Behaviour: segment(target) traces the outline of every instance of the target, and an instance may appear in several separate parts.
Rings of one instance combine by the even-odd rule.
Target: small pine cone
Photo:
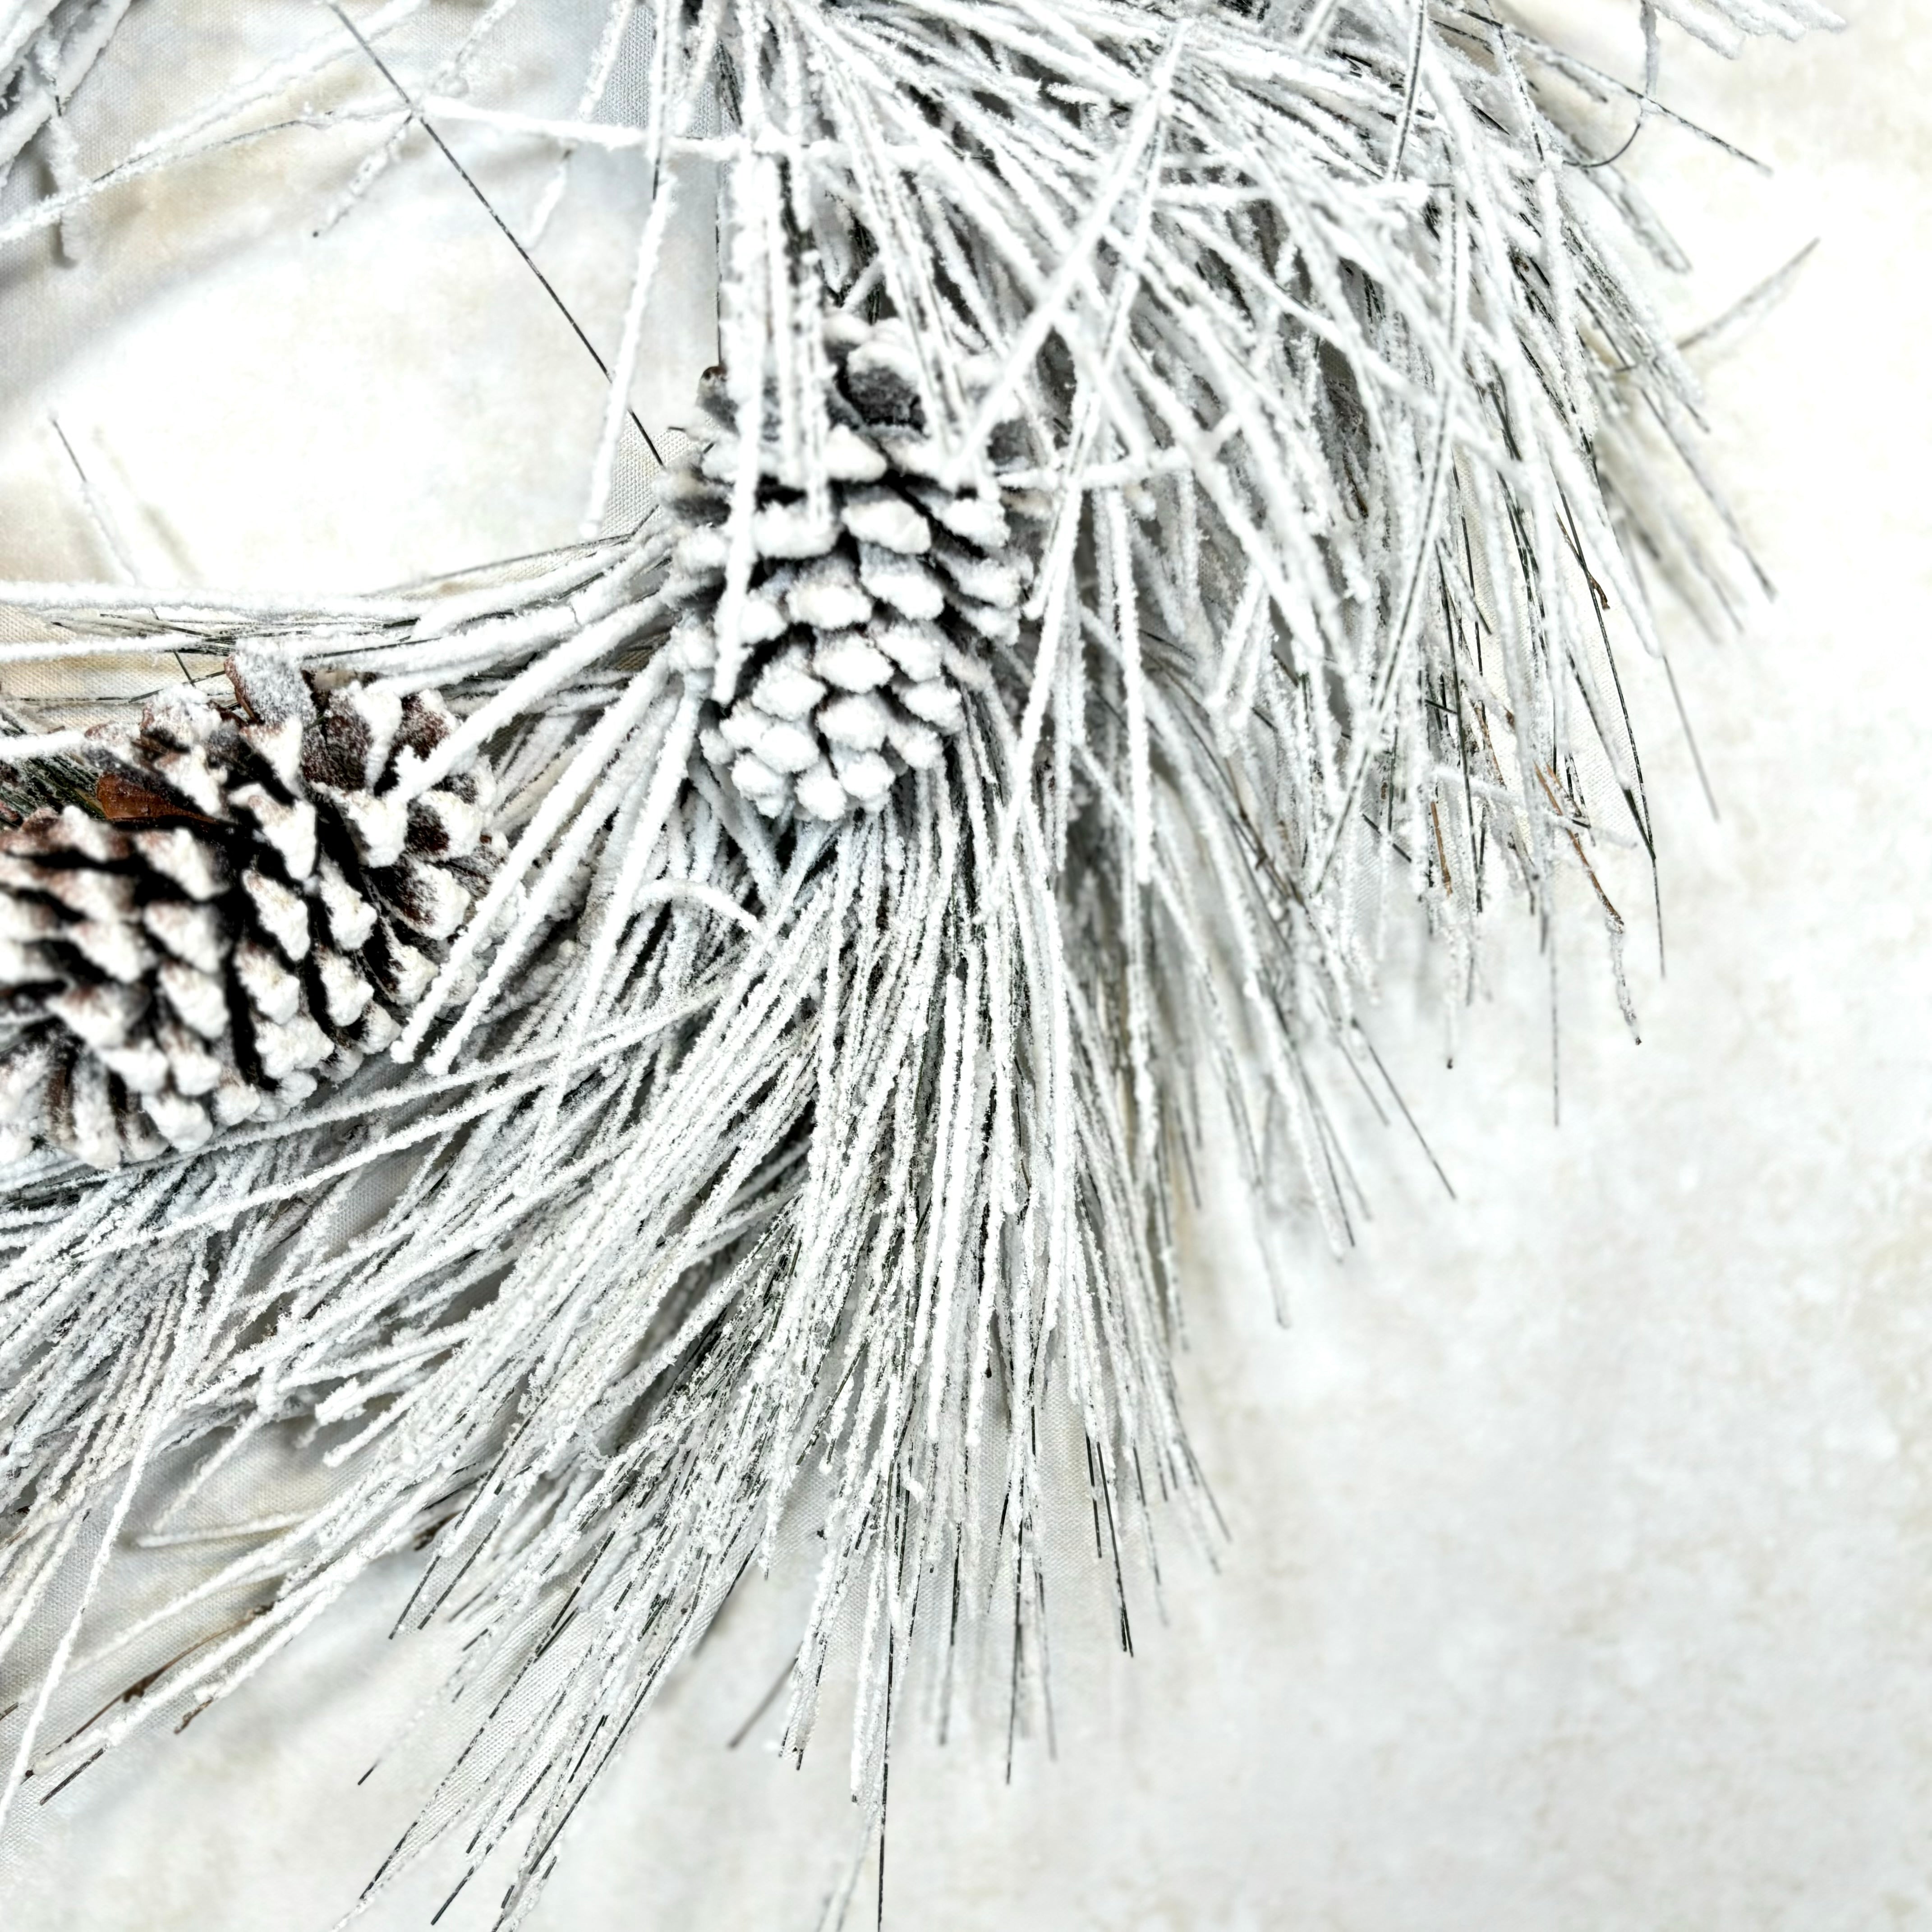
[[[434,692],[403,698],[356,682],[328,691],[282,658],[244,650],[228,667],[238,705],[220,709],[185,690],[150,702],[136,732],[95,734],[110,762],[95,786],[100,818],[74,806],[40,810],[0,837],[0,1134],[13,1154],[44,1138],[99,1168],[205,1144],[221,1129],[280,1114],[395,1038],[498,862],[501,841],[486,829],[492,777],[478,760],[412,799],[399,788],[454,723]]]
[[[763,814],[831,820],[882,804],[900,773],[934,765],[964,718],[960,683],[983,684],[988,643],[1016,644],[1042,498],[1000,484],[957,493],[938,483],[940,452],[928,438],[910,334],[896,319],[870,326],[842,313],[826,318],[823,335],[832,372],[825,400],[822,488],[790,468],[769,409],[752,531],[754,560],[736,633],[741,656],[729,662],[715,632],[730,544],[727,520],[741,447],[731,403],[714,371],[700,398],[719,431],[672,466],[661,482],[661,498],[680,527],[671,591],[684,607],[671,634],[680,664],[707,692],[700,741],[705,756]],[[1010,422],[995,430],[991,453],[994,474],[1022,446]],[[983,394],[992,369],[981,360],[965,365],[968,392]]]

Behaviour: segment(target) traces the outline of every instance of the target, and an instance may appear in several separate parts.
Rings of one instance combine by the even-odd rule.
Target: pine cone
[[[74,806],[40,810],[0,838],[0,1126],[16,1155],[34,1137],[51,1141],[97,1168],[204,1144],[222,1127],[277,1117],[394,1040],[495,866],[500,842],[485,830],[491,775],[479,760],[406,802],[398,786],[453,727],[436,693],[405,698],[354,682],[327,692],[283,658],[244,650],[228,667],[238,704],[220,710],[185,690],[148,704],[136,732],[96,734],[109,763],[95,786],[100,818]]]
[[[842,314],[826,317],[824,337],[832,372],[826,394],[823,458],[830,490],[808,490],[805,476],[787,474],[773,409],[768,408],[752,537],[756,556],[737,634],[749,652],[740,664],[721,664],[714,626],[730,548],[726,518],[741,449],[731,404],[716,371],[706,379],[700,400],[721,433],[673,464],[661,482],[661,500],[684,530],[675,550],[673,592],[685,604],[671,638],[686,674],[709,686],[700,741],[705,757],[763,814],[777,818],[794,810],[827,821],[882,803],[901,772],[932,766],[964,718],[958,682],[984,681],[979,661],[987,640],[1017,642],[1021,602],[1032,576],[1030,526],[1045,508],[1037,495],[998,485],[956,494],[935,481],[940,452],[928,438],[910,334],[896,319],[870,325]],[[1020,450],[1012,423],[994,433],[994,472]],[[982,394],[993,371],[983,361],[966,364],[968,392]]]

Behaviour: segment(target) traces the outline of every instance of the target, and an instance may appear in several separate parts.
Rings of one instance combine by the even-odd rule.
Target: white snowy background
[[[1376,1215],[1342,1262],[1292,1220],[1266,1231],[1284,1328],[1246,1203],[1210,1172],[1197,1222],[1186,1383],[1198,1449],[1231,1531],[1216,1574],[1180,1551],[1134,1601],[1135,1658],[1120,1655],[1073,1536],[1055,1617],[1054,1735],[1006,1745],[997,1697],[978,1732],[941,1750],[910,1725],[894,1754],[885,1923],[946,1932],[1855,1932],[1932,1926],[1932,672],[1931,15],[1921,0],[1842,0],[1851,32],[1724,63],[1666,31],[1666,98],[1774,168],[1768,179],[1658,123],[1635,166],[1697,268],[1666,300],[1689,329],[1817,238],[1794,292],[1750,334],[1703,358],[1715,459],[1778,594],[1726,645],[1678,626],[1672,658],[1721,816],[1708,810],[1658,667],[1630,679],[1662,836],[1666,977],[1649,938],[1631,947],[1642,1045],[1617,1019],[1599,934],[1582,916],[1558,962],[1562,1124],[1553,1124],[1548,973],[1526,921],[1498,916],[1488,995],[1462,1020],[1452,1070],[1436,994],[1397,959],[1374,1022],[1378,1044],[1456,1190],[1449,1200],[1412,1142],[1360,1110],[1354,1142]],[[371,589],[574,536],[601,405],[597,372],[461,184],[425,149],[320,239],[310,232],[369,136],[302,130],[128,191],[89,219],[78,266],[34,248],[0,257],[0,575],[140,579]],[[320,1932],[351,1904],[423,1786],[406,1745],[356,1783],[437,1681],[434,1643],[382,1641],[410,1574],[395,1564],[232,1703],[98,1767],[28,1819],[0,1861],[0,1920],[13,1932]],[[754,1580],[577,1820],[536,1924],[550,1932],[807,1932],[854,1850],[836,1700],[801,1772],[766,1749],[770,1719],[728,1749],[787,1656],[802,1571]],[[106,148],[329,19],[296,0],[140,0],[86,110]],[[614,342],[640,185],[618,158],[588,156],[538,257],[595,338]],[[661,308],[634,402],[653,429],[671,424],[712,349],[700,218],[686,276]],[[567,104],[567,69],[545,78],[539,30],[596,10],[550,0],[502,38],[502,73]],[[542,164],[451,132],[514,220],[542,190]],[[1550,0],[1635,74],[1634,4]],[[443,1868],[413,1877],[362,1922],[421,1926],[449,1886]],[[488,1875],[441,1924],[488,1924]],[[873,1866],[848,1922],[874,1922]],[[75,458],[114,537],[89,520]]]

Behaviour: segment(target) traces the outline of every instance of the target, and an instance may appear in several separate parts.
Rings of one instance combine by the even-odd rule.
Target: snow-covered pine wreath
[[[584,1792],[752,1563],[769,1558],[802,1480],[816,1484],[820,1568],[796,1654],[784,1741],[802,1750],[836,1634],[850,1629],[857,1683],[852,1787],[868,1823],[883,1815],[886,1744],[908,1671],[944,1706],[989,1654],[1018,1722],[1040,1694],[1050,1525],[1091,1504],[1124,1627],[1136,1560],[1160,1520],[1201,1526],[1170,1360],[1179,1290],[1173,1222],[1210,1080],[1227,1102],[1246,1180],[1296,1172],[1339,1242],[1346,1168],[1312,1063],[1354,1059],[1383,908],[1412,893],[1459,989],[1471,983],[1484,906],[1511,896],[1555,917],[1557,882],[1580,864],[1615,941],[1622,926],[1588,855],[1607,814],[1654,850],[1616,652],[1654,644],[1639,556],[1687,581],[1724,568],[1675,506],[1676,448],[1698,433],[1695,379],[1625,254],[1677,263],[1618,158],[1654,98],[1660,14],[1726,46],[1833,20],[1816,0],[1635,0],[1651,58],[1641,87],[1460,0],[692,0],[652,9],[648,110],[622,133],[656,196],[632,253],[632,286],[592,466],[593,524],[638,366],[687,163],[716,167],[721,363],[689,460],[642,528],[449,596],[245,599],[146,586],[0,588],[51,656],[240,645],[415,694],[441,688],[461,719],[414,775],[364,764],[362,790],[422,798],[466,757],[487,755],[502,848],[488,880],[416,854],[474,908],[446,938],[346,807],[337,860],[398,942],[438,962],[413,1004],[366,949],[353,968],[388,1018],[391,1064],[284,1119],[104,1174],[42,1146],[8,1168],[0,1216],[0,1663],[24,1678],[0,1753],[0,1822],[26,1780],[50,1790],[142,1728],[198,1709],[244,1681],[386,1553],[426,1548],[406,1619],[468,1627],[457,1682],[476,1725],[386,1867],[386,1882],[448,1833],[464,1842],[465,1878],[502,1850],[505,1924],[529,1912]],[[365,32],[415,10],[336,16],[273,74],[212,102],[85,178],[52,154],[54,192],[0,219],[0,248],[93,213],[120,183],[241,140],[268,140],[257,109],[345,72],[370,92],[339,110],[386,123],[343,206],[458,114],[566,155],[596,134],[465,97],[478,51],[511,8],[493,6],[411,95]],[[75,1066],[124,1040],[70,1023],[161,971],[143,835],[85,808],[36,821],[8,911],[70,936],[22,980],[17,1022]],[[190,1507],[208,1472],[280,1423],[322,1444],[338,1484],[154,1612],[93,1618],[145,1480],[173,1451],[204,1445],[158,1514]],[[342,1051],[320,961],[289,1021],[248,990],[243,944],[280,946],[249,869],[311,910],[331,888],[275,856],[268,817],[220,785],[200,795],[159,776],[200,741],[129,740],[128,782],[197,812],[170,830],[226,854],[233,947],[220,955],[237,1077],[280,1109],[262,1029],[308,1023]],[[40,80],[82,20],[118,19],[121,0],[27,0],[0,26],[0,112],[42,112]],[[101,868],[112,928],[81,944],[38,868]],[[142,1118],[90,1102],[86,1142],[102,1156],[139,1151]],[[223,766],[280,809],[300,801],[256,753]],[[594,59],[593,113],[631,16],[621,0]]]

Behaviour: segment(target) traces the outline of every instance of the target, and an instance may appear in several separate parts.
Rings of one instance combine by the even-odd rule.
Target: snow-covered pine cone
[[[959,682],[982,682],[987,642],[1016,643],[1043,499],[999,484],[956,493],[938,482],[940,451],[928,436],[911,337],[897,319],[871,324],[838,313],[826,318],[824,337],[830,368],[822,454],[827,488],[815,494],[790,467],[768,407],[752,536],[755,556],[737,630],[742,662],[722,662],[716,629],[730,547],[727,522],[741,446],[731,402],[716,371],[706,379],[699,399],[718,431],[673,465],[661,482],[661,500],[683,529],[674,554],[674,592],[685,604],[671,640],[686,674],[707,688],[700,741],[705,758],[764,814],[777,818],[793,810],[827,822],[882,803],[901,772],[932,766],[964,720]],[[998,426],[989,453],[994,477],[1020,453],[1015,424]],[[984,394],[994,370],[982,358],[963,370],[968,398]]]
[[[94,734],[108,762],[96,785],[100,818],[75,806],[42,809],[0,837],[0,1138],[10,1154],[44,1138],[99,1168],[198,1146],[242,1120],[274,1118],[394,1040],[494,868],[500,842],[488,830],[491,774],[476,760],[415,799],[399,789],[454,723],[434,692],[404,698],[356,682],[326,691],[284,659],[244,650],[230,662],[236,705],[220,709],[186,689],[148,704],[136,731]]]

